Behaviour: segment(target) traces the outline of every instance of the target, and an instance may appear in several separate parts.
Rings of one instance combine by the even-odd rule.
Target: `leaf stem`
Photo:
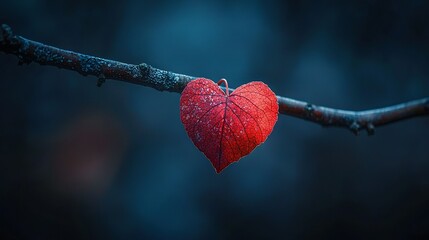
[[[225,84],[226,92],[226,96],[229,96],[229,92],[228,83],[226,79],[224,78],[223,78],[219,80],[217,84],[220,86],[223,82]]]

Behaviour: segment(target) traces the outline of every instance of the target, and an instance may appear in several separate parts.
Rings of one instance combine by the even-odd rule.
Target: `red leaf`
[[[224,81],[226,85],[226,93],[217,85],[213,81],[203,78],[199,78],[188,83],[182,94],[180,101],[180,110],[181,120],[188,135],[198,149],[204,153],[218,173],[232,163],[247,155],[260,144],[264,142],[272,131],[278,117],[278,104],[276,96],[267,85],[262,82],[251,82],[241,86],[228,95],[228,87],[225,80],[221,80],[219,83]]]

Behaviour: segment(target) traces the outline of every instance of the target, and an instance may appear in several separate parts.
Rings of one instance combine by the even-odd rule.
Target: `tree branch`
[[[49,65],[78,72],[84,76],[91,75],[98,77],[98,81],[97,85],[100,86],[107,79],[117,80],[150,87],[162,91],[176,92],[181,93],[187,83],[196,78],[191,76],[171,72],[155,68],[145,63],[134,65],[87,55],[57,48],[24,38],[13,34],[11,28],[4,23],[1,27],[0,42],[0,51],[9,54],[16,55],[19,59],[18,65],[36,62],[42,65]],[[280,113],[307,120],[326,126],[344,127],[356,134],[362,130],[366,130],[370,136],[374,133],[375,127],[418,116],[429,115],[429,97],[392,106],[377,109],[362,111],[352,111],[342,110],[318,106],[308,103],[284,97],[277,96]]]

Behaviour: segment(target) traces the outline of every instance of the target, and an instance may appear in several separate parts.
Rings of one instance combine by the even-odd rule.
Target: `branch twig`
[[[0,43],[0,51],[6,53],[16,55],[19,59],[18,65],[36,62],[42,65],[49,65],[78,72],[84,76],[91,75],[98,77],[97,85],[100,86],[107,79],[111,79],[128,82],[153,88],[162,91],[176,92],[181,93],[187,83],[196,78],[191,76],[171,72],[155,68],[145,63],[134,65],[87,55],[57,48],[14,35],[8,25],[4,24],[1,26]],[[429,97],[392,106],[377,109],[362,111],[352,111],[342,110],[318,106],[308,103],[284,97],[277,96],[280,113],[307,120],[326,126],[344,127],[356,134],[362,130],[367,130],[369,135],[374,134],[375,127],[418,116],[429,115]]]

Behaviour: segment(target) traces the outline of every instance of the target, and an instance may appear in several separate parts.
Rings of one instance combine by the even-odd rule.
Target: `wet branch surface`
[[[91,56],[62,49],[47,45],[31,40],[13,34],[11,29],[8,25],[2,24],[0,31],[0,52],[16,55],[19,60],[18,65],[28,64],[32,62],[36,62],[42,65],[49,65],[77,72],[85,76],[92,75],[98,78],[97,86],[101,86],[106,79],[112,79],[150,87],[161,91],[165,91],[181,93],[185,86],[196,77],[171,72],[155,68],[145,63],[139,64],[129,64],[107,59]],[[429,115],[429,97],[402,103],[392,106],[362,111],[352,111],[335,109],[316,105],[280,96],[277,96],[280,113],[314,122],[324,126],[333,126],[346,128],[357,134],[362,130],[366,130],[370,136],[374,133],[375,127],[384,125],[405,119],[425,115]]]

